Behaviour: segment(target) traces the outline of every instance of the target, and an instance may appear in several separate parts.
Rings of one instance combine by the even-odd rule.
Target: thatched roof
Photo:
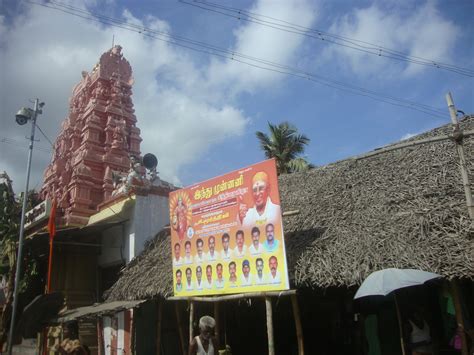
[[[333,286],[349,286],[359,284],[373,271],[389,267],[416,268],[441,274],[447,278],[462,277],[474,279],[474,228],[468,214],[455,143],[449,139],[390,151],[367,157],[352,158],[312,170],[308,172],[280,176],[279,185],[283,211],[300,210],[299,214],[284,217],[284,226],[290,277],[294,286],[328,287]],[[145,251],[126,267],[121,278],[110,290],[109,300],[122,300],[155,297],[160,295],[166,297],[172,294],[172,282],[169,233],[163,232],[150,242]],[[471,187],[474,192],[474,136],[464,137],[464,143],[470,178]],[[452,133],[451,125],[447,125],[409,139],[413,141]],[[474,130],[474,115],[462,120],[461,127],[466,130]]]

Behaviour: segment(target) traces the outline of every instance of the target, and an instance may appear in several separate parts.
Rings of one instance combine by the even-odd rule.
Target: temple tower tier
[[[140,159],[140,130],[136,126],[137,119],[134,113],[132,98],[133,77],[130,64],[122,55],[120,46],[115,46],[102,55],[90,73],[83,71],[81,81],[73,88],[68,116],[62,124],[61,131],[54,145],[52,161],[46,169],[44,175],[44,182],[41,192],[43,198],[55,199],[63,214],[62,225],[82,225],[87,223],[89,216],[97,211],[97,206],[109,198],[114,188],[112,179],[113,171],[126,174],[130,169],[132,156]]]

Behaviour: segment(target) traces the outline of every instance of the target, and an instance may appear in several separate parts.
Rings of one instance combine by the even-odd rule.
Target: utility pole
[[[468,213],[471,219],[474,220],[474,208],[471,189],[470,188],[468,173],[465,155],[464,148],[462,144],[463,136],[457,120],[457,112],[450,92],[446,93],[446,98],[454,130],[453,134],[459,159],[459,163],[465,194],[466,200],[466,204],[468,209]]]
[[[30,176],[34,139],[37,115],[42,113],[41,108],[45,103],[39,103],[39,99],[35,99],[34,108],[33,110],[27,108],[23,108],[16,114],[16,120],[19,125],[23,125],[27,123],[28,120],[31,120],[31,130],[27,168],[25,192],[23,196],[21,217],[20,228],[17,257],[16,262],[16,268],[13,299],[12,312],[8,340],[8,355],[12,354],[13,339],[18,302],[19,286],[23,252],[25,215],[28,196],[29,180]]]

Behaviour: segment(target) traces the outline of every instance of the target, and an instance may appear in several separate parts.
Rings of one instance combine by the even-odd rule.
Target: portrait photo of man
[[[242,265],[241,285],[242,286],[248,286],[252,285],[252,276],[250,273],[250,264],[249,260],[243,260]]]
[[[211,235],[208,239],[208,252],[206,255],[206,259],[209,261],[214,261],[217,259],[217,255],[215,251],[215,237]]]
[[[236,233],[236,246],[234,249],[234,256],[238,258],[244,257],[246,253],[247,249],[246,245],[245,244],[245,239],[243,230],[238,230]]]
[[[229,246],[230,244],[230,237],[228,233],[224,233],[222,236],[221,240],[222,242],[222,246],[223,250],[221,252],[221,258],[225,260],[226,259],[230,259],[232,256],[232,251]]]
[[[191,268],[187,268],[186,271],[186,290],[189,291],[193,290],[192,277],[192,272]]]
[[[182,282],[182,271],[178,269],[175,274],[176,276],[176,284],[175,288],[177,292],[178,292],[182,291],[183,287]]]
[[[262,226],[269,223],[276,223],[281,217],[281,209],[279,205],[273,203],[270,197],[270,191],[271,187],[267,173],[261,171],[255,174],[252,179],[252,195],[254,203],[254,207],[249,208],[246,204],[241,201],[239,202],[238,222],[245,228],[250,228],[253,226]]]
[[[223,265],[220,263],[219,262],[216,266],[216,273],[217,277],[215,281],[215,287],[219,289],[223,288],[224,287],[223,270]]]
[[[179,266],[182,264],[183,260],[181,256],[181,247],[179,243],[175,243],[174,248],[174,252],[173,265],[175,266]]]
[[[275,239],[274,229],[274,225],[270,223],[271,224],[267,224],[265,228],[266,238],[264,242],[264,247],[267,252],[274,252],[278,249],[279,243],[279,241]]]
[[[255,279],[255,284],[260,285],[267,283],[263,272],[264,268],[264,260],[261,258],[257,258],[256,261],[256,267],[257,273]]]
[[[236,287],[237,278],[236,269],[236,264],[233,260],[232,262],[230,262],[228,267],[229,269],[229,283],[231,287]]]
[[[202,263],[204,260],[204,253],[203,248],[204,250],[204,244],[203,240],[199,238],[199,239],[196,240],[196,248],[197,252],[194,259],[195,263]]]
[[[213,285],[212,272],[212,267],[211,265],[207,265],[206,268],[206,279],[204,285],[205,288],[208,289],[212,289]]]
[[[197,266],[196,269],[196,290],[201,290],[203,289],[202,276],[202,268],[201,266]]]
[[[268,276],[268,281],[273,284],[282,282],[281,281],[280,273],[278,270],[278,260],[276,256],[271,256],[269,259],[269,264],[270,272]]]
[[[260,229],[256,226],[252,228],[251,233],[252,243],[249,248],[250,254],[253,255],[258,255],[262,253],[263,251],[263,246],[261,242],[260,244]]]
[[[191,243],[190,241],[186,241],[185,244],[185,249],[184,264],[190,264],[194,261],[193,260],[191,253]]]

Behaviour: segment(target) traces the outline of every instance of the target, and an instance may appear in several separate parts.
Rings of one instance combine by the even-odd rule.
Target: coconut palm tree
[[[264,151],[266,158],[275,158],[277,167],[278,174],[304,171],[313,168],[313,165],[306,160],[302,155],[306,147],[311,140],[303,134],[299,134],[297,128],[286,121],[275,126],[269,122],[268,123],[270,135],[257,130],[256,135],[260,143],[260,147]]]

